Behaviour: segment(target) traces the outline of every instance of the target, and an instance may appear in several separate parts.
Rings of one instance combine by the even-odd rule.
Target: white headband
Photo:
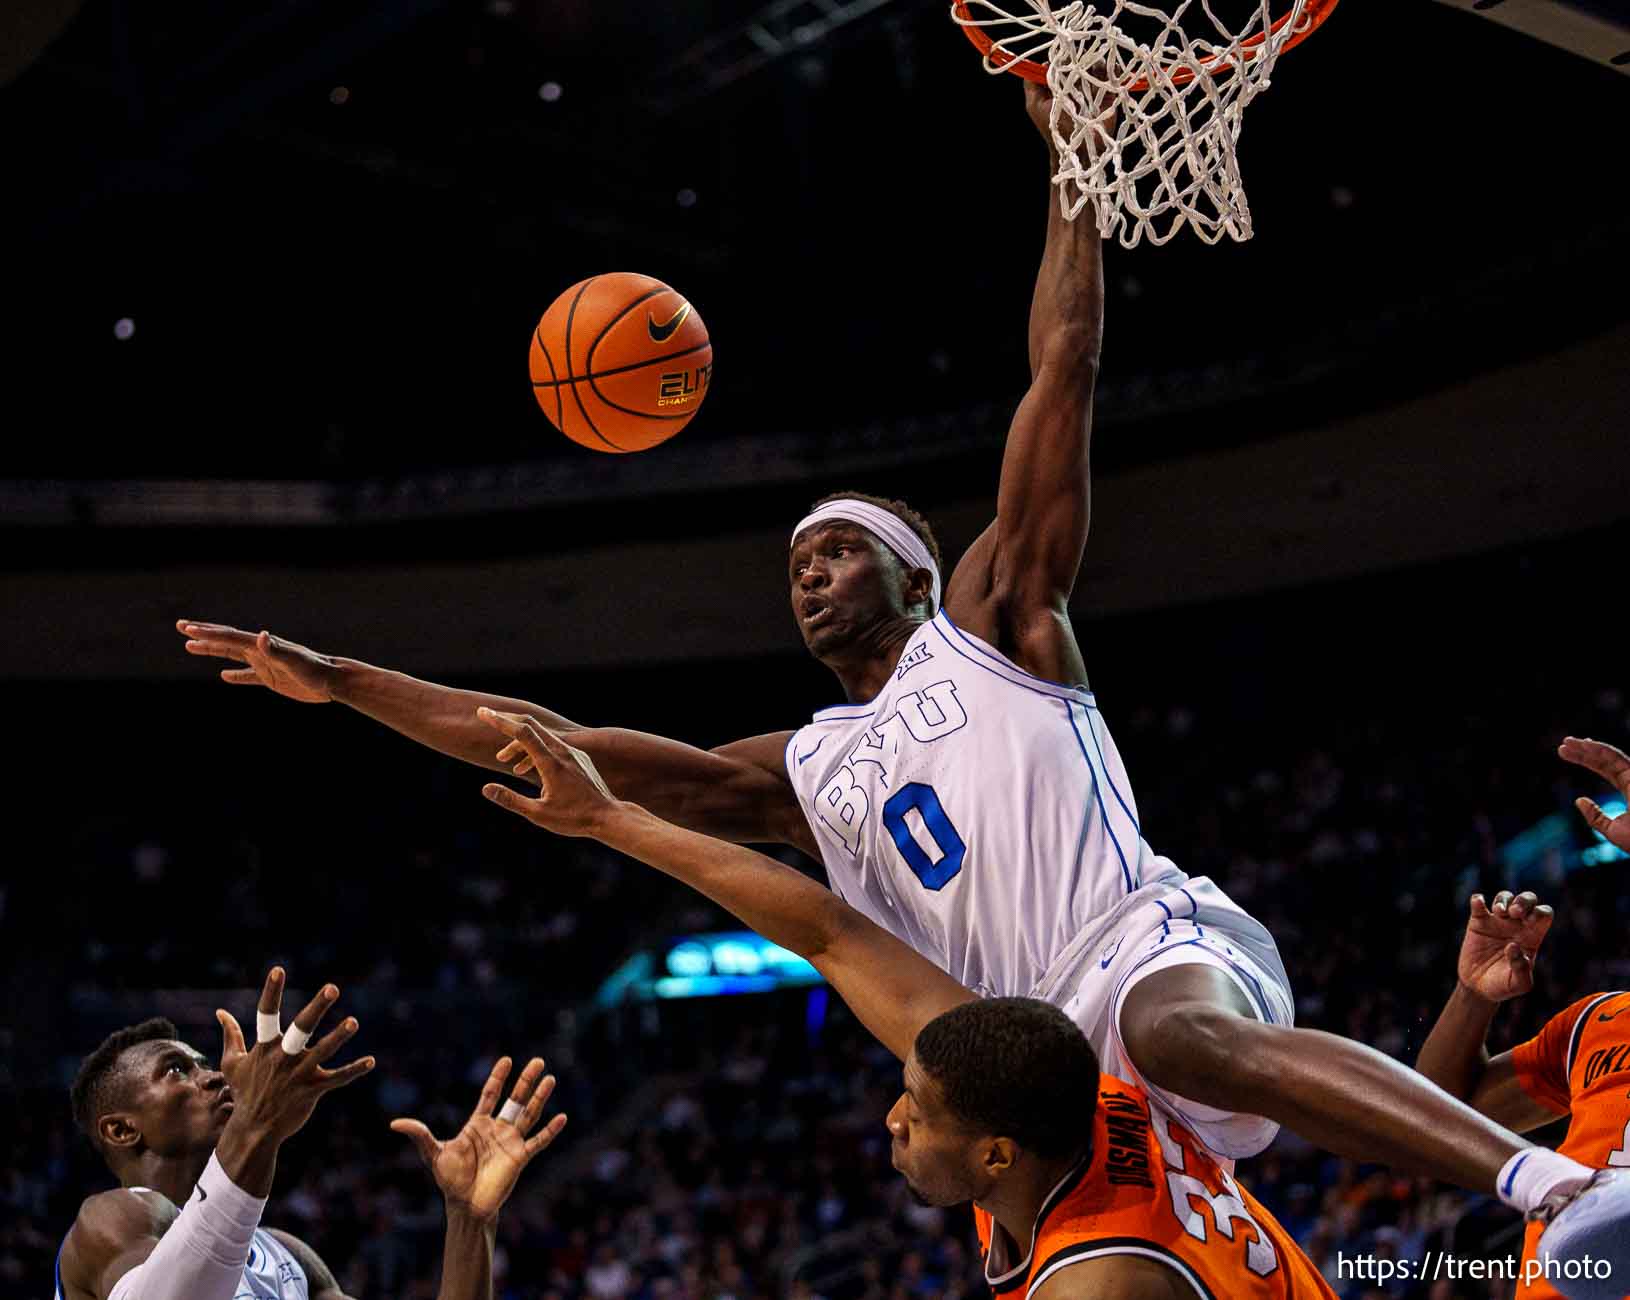
[[[842,520],[861,525],[877,536],[911,569],[926,569],[931,573],[930,612],[937,612],[940,604],[941,580],[939,569],[923,542],[913,529],[893,513],[862,501],[845,498],[827,502],[802,519],[793,530],[792,540],[811,526],[832,520]]]

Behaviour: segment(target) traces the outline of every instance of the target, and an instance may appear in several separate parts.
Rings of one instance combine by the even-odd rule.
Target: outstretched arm
[[[1031,384],[1016,413],[1007,438],[999,484],[996,521],[969,551],[948,585],[946,602],[951,618],[976,627],[983,613],[1023,661],[1061,677],[1060,659],[1079,658],[1071,637],[1068,655],[1057,645],[1058,627],[1077,576],[1088,531],[1090,496],[1089,456],[1092,410],[1103,324],[1103,279],[1101,239],[1089,212],[1067,221],[1050,186],[1046,243],[1033,296],[1028,331]],[[1045,88],[1026,83],[1027,109],[1048,143],[1050,175],[1057,173],[1058,163],[1048,124],[1052,100]]]
[[[259,685],[301,703],[339,702],[434,750],[476,765],[507,772],[510,767],[496,759],[490,731],[475,719],[478,706],[534,718],[549,730],[573,736],[573,743],[592,754],[613,788],[654,808],[678,823],[732,840],[790,843],[813,854],[817,851],[784,771],[784,752],[791,733],[772,733],[708,751],[658,736],[620,728],[588,728],[531,702],[440,685],[356,660],[325,654],[265,631],[254,633],[224,625],[181,620],[177,625],[190,655],[228,659],[240,665],[221,671],[229,685]]]
[[[717,902],[762,936],[810,961],[829,981],[870,1032],[903,1061],[923,1024],[975,996],[951,977],[803,874],[759,853],[674,826],[641,807],[613,798],[585,754],[528,721],[483,711],[483,721],[524,748],[541,777],[539,798],[526,798],[505,785],[489,784],[482,792],[496,803],[560,834],[590,837],[655,867]]]
[[[1456,986],[1419,1054],[1416,1069],[1444,1090],[1497,1123],[1521,1133],[1555,1120],[1555,1114],[1531,1098],[1521,1085],[1510,1051],[1491,1059],[1485,1045],[1488,1030],[1499,1003],[1527,993],[1533,986],[1533,960],[1553,920],[1552,908],[1539,905],[1535,894],[1500,892],[1490,907],[1479,893],[1470,899],[1470,917],[1458,962]]]

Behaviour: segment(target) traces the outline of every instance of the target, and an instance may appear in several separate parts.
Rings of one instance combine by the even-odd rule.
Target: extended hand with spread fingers
[[[359,1029],[355,1017],[348,1017],[308,1048],[306,1044],[340,994],[336,985],[326,983],[296,1016],[286,1033],[278,1025],[286,976],[282,968],[274,967],[267,975],[257,1009],[257,1042],[248,1047],[238,1022],[227,1010],[216,1011],[224,1035],[220,1069],[232,1091],[234,1110],[232,1124],[279,1143],[296,1133],[308,1120],[321,1097],[362,1077],[374,1067],[373,1057],[364,1057],[331,1071],[323,1066]]]
[[[255,634],[226,625],[179,620],[175,627],[186,638],[185,651],[196,656],[230,659],[246,666],[221,670],[222,680],[230,684],[259,685],[298,702],[322,703],[331,701],[330,683],[337,668],[332,658],[263,630]]]
[[[491,783],[483,787],[483,794],[492,801],[542,827],[561,834],[579,836],[592,835],[595,821],[616,800],[587,755],[524,716],[482,708],[477,711],[478,718],[511,739],[497,754],[498,761],[511,763],[516,774],[528,773],[541,785],[537,798],[529,798],[504,785]]]
[[[392,1121],[390,1128],[412,1140],[449,1206],[483,1222],[493,1220],[510,1195],[523,1168],[556,1139],[567,1123],[566,1114],[556,1114],[541,1129],[536,1126],[555,1087],[555,1077],[544,1073],[545,1062],[534,1057],[522,1071],[502,1109],[495,1114],[498,1099],[513,1064],[508,1056],[496,1061],[470,1117],[456,1136],[445,1142],[436,1139],[422,1121],[404,1118]]]

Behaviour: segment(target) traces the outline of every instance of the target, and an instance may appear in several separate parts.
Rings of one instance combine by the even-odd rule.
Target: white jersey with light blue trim
[[[1000,996],[1029,996],[1075,941],[1099,927],[1134,894],[1151,900],[1172,893],[1188,879],[1170,860],[1157,856],[1141,836],[1136,806],[1121,758],[1089,691],[1048,682],[1026,673],[985,642],[958,628],[941,611],[910,638],[885,689],[869,703],[824,709],[794,735],[785,756],[789,775],[817,839],[832,887],[843,899],[979,993]]]
[[[265,1229],[257,1228],[253,1235],[243,1274],[233,1295],[233,1300],[310,1300],[309,1283],[303,1270],[290,1251]],[[59,1249],[55,1275],[54,1300],[67,1300],[61,1276]]]

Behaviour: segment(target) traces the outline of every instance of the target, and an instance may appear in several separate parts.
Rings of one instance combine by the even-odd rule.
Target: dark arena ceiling
[[[134,477],[346,480],[589,455],[557,436],[535,407],[525,367],[529,329],[559,290],[592,272],[639,269],[676,285],[707,319],[717,351],[708,407],[665,456],[710,440],[811,433],[1007,404],[1025,384],[1024,321],[1047,199],[1042,153],[1011,77],[987,77],[940,1],[632,3],[582,0],[286,0],[261,4],[30,1],[27,49],[0,63],[7,261],[5,302],[8,477],[68,480]],[[1617,193],[1630,87],[1611,71],[1438,4],[1345,0],[1324,29],[1286,56],[1248,115],[1240,152],[1258,235],[1247,245],[1110,249],[1103,412],[1106,422],[1159,417],[1137,454],[1155,457],[1194,438],[1245,439],[1272,421],[1228,402],[1293,387],[1299,410],[1374,405],[1601,331],[1626,317],[1629,219]],[[1219,418],[1177,418],[1215,402]]]

